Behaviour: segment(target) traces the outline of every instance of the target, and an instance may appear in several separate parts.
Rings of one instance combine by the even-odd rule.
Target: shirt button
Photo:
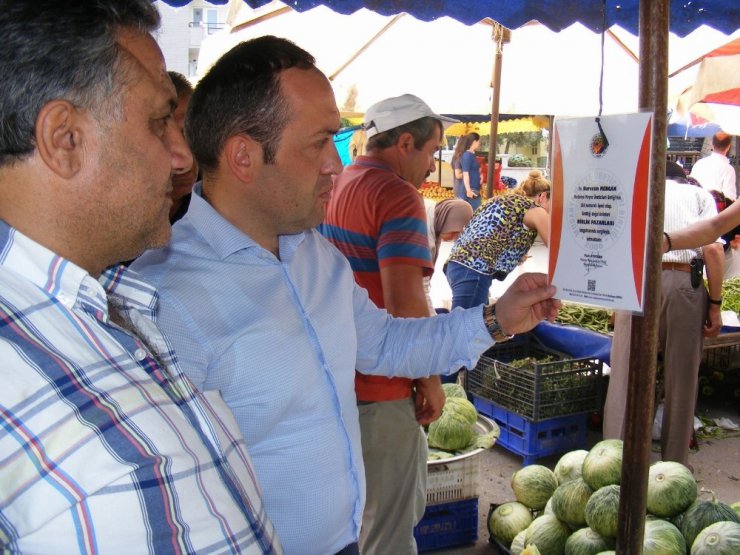
[[[141,361],[145,359],[147,356],[146,350],[140,348],[135,351],[134,356],[137,361]]]

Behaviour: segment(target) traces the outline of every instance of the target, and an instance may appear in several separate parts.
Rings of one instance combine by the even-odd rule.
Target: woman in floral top
[[[445,273],[452,290],[452,307],[471,307],[488,302],[489,290],[493,279],[503,280],[524,258],[539,233],[546,246],[549,240],[549,222],[550,182],[538,171],[532,171],[519,187],[510,193],[495,197],[475,211],[473,217],[454,244],[447,262]]]

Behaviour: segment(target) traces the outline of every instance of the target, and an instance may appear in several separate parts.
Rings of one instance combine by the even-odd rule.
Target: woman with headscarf
[[[429,199],[424,199],[427,217],[428,240],[433,262],[435,265],[439,252],[439,248],[442,241],[455,241],[472,217],[473,211],[468,202],[458,199],[446,199],[436,203]],[[424,280],[425,291],[431,314],[435,312],[431,299],[431,277],[427,276]]]

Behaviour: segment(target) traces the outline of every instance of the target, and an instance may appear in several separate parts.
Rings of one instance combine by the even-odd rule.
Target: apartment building
[[[197,71],[197,66],[201,44],[204,39],[224,27],[228,11],[228,4],[220,5],[212,4],[203,0],[194,0],[185,6],[178,8],[174,8],[159,0],[154,3],[159,10],[162,18],[162,25],[156,37],[165,57],[167,68],[182,73],[194,81]]]

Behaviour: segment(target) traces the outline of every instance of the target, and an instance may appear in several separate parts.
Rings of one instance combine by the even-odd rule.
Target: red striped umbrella
[[[735,135],[740,135],[740,37],[712,51],[703,57],[694,83],[679,96],[677,108],[681,114],[690,114],[693,122],[701,123],[703,121],[713,122],[720,125],[725,132]]]

